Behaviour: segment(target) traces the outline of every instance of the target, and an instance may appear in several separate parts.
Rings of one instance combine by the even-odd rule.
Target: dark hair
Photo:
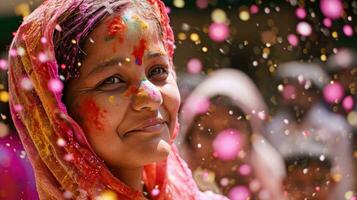
[[[331,170],[332,166],[332,162],[329,157],[325,157],[323,160],[319,158],[321,157],[316,156],[312,156],[305,154],[299,154],[301,155],[290,156],[285,158],[284,160],[287,172],[289,172],[293,170],[294,169],[303,169],[308,167],[312,164],[314,163],[318,164],[322,167],[326,169]]]
[[[191,146],[192,146],[192,141],[191,143],[192,137],[191,139],[191,134],[195,127],[195,126],[200,118],[201,116],[205,115],[211,111],[212,111],[212,105],[216,107],[216,106],[220,106],[224,107],[228,110],[233,111],[234,114],[237,115],[242,115],[245,113],[235,104],[234,103],[230,97],[223,95],[217,95],[211,98],[210,99],[210,109],[205,113],[198,115],[194,117],[190,127],[187,132],[185,140],[188,145]],[[252,128],[250,124],[249,123],[248,129],[249,127],[249,132],[252,133]],[[246,120],[244,116],[242,119],[242,120]]]

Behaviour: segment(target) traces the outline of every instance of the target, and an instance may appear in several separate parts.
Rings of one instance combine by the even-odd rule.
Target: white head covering
[[[318,64],[312,63],[305,63],[294,61],[290,62],[284,63],[279,66],[277,70],[277,77],[284,78],[296,78],[297,80],[301,79],[310,81],[315,85],[320,88],[323,88],[329,82],[329,78],[327,74],[325,72]]]
[[[351,49],[343,48],[344,49],[340,49],[335,55],[330,56],[327,62],[327,70],[330,72],[334,72],[339,70],[346,69],[353,67],[357,67],[357,52]]]
[[[278,148],[277,146],[279,152],[281,153],[284,158],[296,156],[301,155],[305,155],[313,157],[318,157],[322,156],[326,157],[330,157],[330,153],[326,145],[321,142],[316,140],[314,137],[308,136],[304,136],[303,134],[299,133],[293,133],[288,136],[282,138],[281,144]]]
[[[200,114],[199,104],[209,99],[218,95],[226,96],[232,99],[232,102],[246,114],[251,114],[251,124],[255,124],[252,127],[254,133],[261,133],[261,129],[265,115],[268,110],[259,91],[249,77],[240,71],[232,69],[221,69],[223,70],[218,70],[212,73],[200,84],[199,84],[187,98],[182,108],[180,119],[181,121],[181,132],[186,134],[188,128],[190,127],[194,117],[198,114]],[[176,141],[181,141],[185,134],[181,134],[180,139]]]
[[[181,132],[177,140],[178,145],[183,144],[195,116],[204,112],[200,107],[201,104],[215,96],[220,95],[229,97],[235,105],[247,115],[249,114],[251,117],[249,121],[253,132],[252,142],[253,150],[251,155],[252,165],[258,177],[266,189],[273,193],[274,199],[280,199],[280,187],[281,181],[284,175],[284,165],[283,161],[277,152],[265,139],[262,134],[265,116],[268,112],[267,107],[259,91],[253,82],[247,75],[240,71],[232,69],[221,69],[212,73],[200,84],[196,87],[192,93],[188,96],[180,114],[181,126]]]

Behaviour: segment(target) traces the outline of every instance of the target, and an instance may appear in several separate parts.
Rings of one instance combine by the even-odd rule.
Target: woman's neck
[[[124,170],[123,168],[117,169],[119,168],[111,170],[114,175],[124,183],[129,186],[141,192],[143,192],[142,177],[143,167],[138,167],[140,168],[129,169],[125,168]]]

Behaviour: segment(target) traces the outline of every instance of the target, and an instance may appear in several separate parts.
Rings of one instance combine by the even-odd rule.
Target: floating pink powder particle
[[[298,8],[297,8],[295,12],[296,16],[300,19],[304,19],[305,18],[307,14],[305,9],[300,7]]]
[[[327,18],[336,19],[341,17],[343,13],[343,8],[342,1],[340,0],[321,0],[320,3],[320,8],[322,12]]]
[[[56,79],[51,79],[48,83],[48,87],[51,91],[56,92],[61,92],[63,88],[63,84],[60,80]]]
[[[287,39],[290,44],[290,45],[295,46],[297,46],[299,42],[299,41],[298,37],[294,34],[289,34],[287,38]]]
[[[209,36],[212,40],[216,42],[220,42],[224,41],[229,37],[230,31],[228,26],[222,23],[212,23],[209,27]]]
[[[220,180],[220,185],[224,187],[228,185],[229,183],[229,179],[225,177]]]
[[[14,110],[17,112],[19,112],[23,110],[23,106],[20,104],[15,104],[14,106]]]
[[[234,160],[236,157],[242,146],[242,139],[239,131],[232,129],[226,129],[217,135],[217,136],[214,140],[212,145],[217,157],[222,160]]]
[[[343,27],[343,31],[345,35],[349,37],[353,36],[353,27],[352,29],[351,25],[344,25]]]
[[[192,74],[197,74],[201,72],[202,68],[202,64],[200,60],[196,58],[193,58],[189,60],[187,64],[187,71]]]
[[[328,18],[324,18],[326,19],[323,19],[323,22],[324,26],[328,27],[329,29],[332,25],[332,20]]]
[[[302,35],[303,36],[308,36],[312,33],[312,29],[310,24],[306,22],[299,22],[297,25],[296,29],[298,33]]]
[[[250,196],[250,192],[248,188],[244,186],[237,186],[233,188],[229,191],[229,192],[228,196],[230,200],[247,200]]]
[[[206,113],[208,110],[210,105],[210,101],[208,98],[200,96],[192,96],[187,100],[191,103],[187,104],[185,104],[183,108],[183,112],[184,112],[186,117],[189,118],[199,114]]]
[[[44,44],[48,43],[47,42],[47,39],[44,37],[41,38],[41,43]]]
[[[333,82],[335,83],[331,83],[325,86],[323,90],[323,94],[325,101],[331,104],[340,102],[342,99],[344,95],[344,90],[342,85],[338,82]]]
[[[354,107],[355,103],[354,98],[350,95],[346,97],[345,97],[342,102],[342,105],[344,109],[346,112],[350,112]]]
[[[73,154],[67,153],[69,154],[65,154],[64,156],[64,160],[68,161],[68,162],[73,160],[74,158]]]
[[[239,169],[239,173],[240,175],[244,175],[245,176],[250,174],[252,170],[251,171],[251,167],[247,164],[244,164],[240,166]]]
[[[38,54],[38,57],[39,61],[43,63],[47,61],[48,60],[48,56],[44,53],[42,52]]]
[[[153,196],[156,196],[160,194],[160,190],[156,188],[154,188],[151,192],[152,197]]]
[[[25,78],[21,79],[20,84],[21,88],[25,90],[32,90],[33,88],[33,86],[31,80],[27,77],[23,77]]]
[[[165,8],[166,13],[169,14],[171,13],[171,8],[167,6]]]
[[[8,68],[8,62],[4,59],[0,59],[0,69],[3,70],[7,70]]]
[[[251,14],[255,14],[259,12],[259,7],[257,5],[253,4],[252,6],[251,4],[250,10]]]
[[[17,50],[15,49],[10,49],[9,51],[9,55],[13,57],[17,56]]]

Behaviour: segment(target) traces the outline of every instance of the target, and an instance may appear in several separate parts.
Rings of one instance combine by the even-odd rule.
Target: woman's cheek
[[[164,92],[163,99],[164,97],[164,105],[165,107],[168,111],[171,119],[177,116],[180,104],[180,97],[179,93],[175,91],[175,88],[169,89],[171,88],[167,87]]]
[[[169,111],[174,113],[173,114],[177,115],[181,101],[181,97],[179,92],[178,87],[175,80],[174,79],[170,79],[168,84],[165,85],[162,91],[164,92],[164,97],[166,97],[167,101],[168,101],[166,105],[169,107],[167,108],[171,110]]]
[[[77,105],[76,110],[78,116],[79,114],[79,117],[84,129],[89,130],[93,128],[97,130],[102,131],[104,130],[105,123],[105,119],[107,114],[107,110],[98,105],[95,100],[89,97],[86,97]]]
[[[170,117],[170,125],[169,127],[172,139],[176,137],[177,132],[175,131],[177,123],[177,117],[180,104],[180,96],[176,83],[174,82],[175,83],[165,85],[162,89],[162,94],[164,101],[163,105],[164,103],[165,110],[166,108],[168,112]]]

